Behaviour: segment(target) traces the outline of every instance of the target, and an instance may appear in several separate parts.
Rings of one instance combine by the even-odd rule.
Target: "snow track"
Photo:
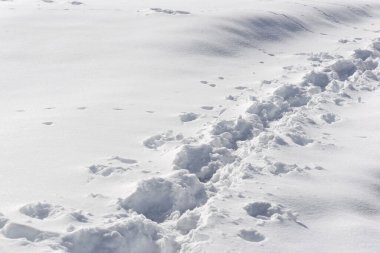
[[[133,20],[148,19],[141,23],[142,28],[154,20],[164,23],[175,17],[183,26],[177,41],[168,40],[179,27],[171,23],[152,31],[151,35],[140,35],[124,40],[127,46],[143,51],[144,60],[133,65],[129,82],[144,83],[147,87],[123,86],[120,68],[97,77],[104,81],[114,71],[119,75],[109,89],[97,85],[88,95],[86,102],[101,98],[99,104],[91,104],[100,111],[91,113],[92,107],[84,103],[79,105],[83,95],[73,98],[69,105],[76,104],[74,117],[67,107],[59,113],[55,106],[44,107],[44,112],[36,116],[13,116],[28,113],[23,109],[13,110],[12,122],[20,132],[25,121],[40,120],[51,141],[57,141],[59,147],[52,150],[63,152],[48,157],[40,170],[20,170],[27,175],[22,180],[14,179],[18,172],[4,173],[5,177],[26,186],[17,188],[14,201],[11,193],[4,194],[5,212],[0,214],[0,252],[130,253],[251,252],[338,252],[350,250],[354,252],[374,252],[379,246],[380,229],[370,224],[379,220],[378,188],[378,167],[368,171],[377,179],[354,175],[361,170],[357,166],[347,172],[333,166],[334,158],[328,158],[327,153],[334,152],[340,157],[338,164],[343,166],[346,153],[353,155],[355,151],[340,132],[358,130],[355,119],[349,125],[350,110],[357,116],[364,110],[376,110],[379,104],[375,99],[380,83],[380,40],[376,26],[367,29],[368,24],[380,24],[376,3],[361,1],[353,6],[336,1],[317,5],[293,2],[283,3],[274,11],[266,2],[253,12],[239,9],[234,12],[223,12],[230,4],[225,2],[210,15],[203,16],[188,4],[164,3],[162,7],[148,6],[146,2],[129,5],[116,1],[114,12],[133,13]],[[33,93],[39,89],[39,97],[20,103],[22,96],[17,96],[3,112],[21,104],[38,106],[44,98],[61,105],[66,97],[50,87],[33,80],[30,90],[11,87],[18,70],[4,77],[6,94]],[[86,11],[103,12],[110,6],[101,1],[90,2],[52,1],[37,2],[42,12],[55,10]],[[17,136],[11,126],[0,132],[11,151],[4,152],[4,164],[18,168],[29,161],[32,168],[39,164],[30,153],[17,164],[17,149],[23,142],[13,144],[7,136]],[[72,154],[67,140],[95,138],[99,135],[99,140],[89,141],[94,145],[102,144],[99,150],[66,160],[60,156]],[[213,78],[199,78],[193,92],[194,80],[186,81],[177,91],[178,78],[189,79],[189,73],[210,76],[221,59],[220,70],[232,68],[228,78],[215,73]],[[331,47],[324,52],[295,52],[298,43],[310,43],[318,37],[328,37],[320,42]],[[8,15],[10,10],[34,13],[34,7],[15,0],[0,2],[8,7],[0,10]],[[187,65],[203,61],[211,66],[202,71],[202,66],[176,68],[173,79],[165,77],[182,56]],[[8,40],[9,51],[0,51],[5,60],[0,60],[6,71],[18,51]],[[162,56],[167,56],[163,72],[143,80],[139,76],[147,69],[156,69]],[[369,155],[360,153],[358,160],[371,162],[378,153],[375,149],[380,139],[375,139],[368,148]],[[32,193],[30,199],[23,197],[35,179],[41,184],[46,183],[46,188]],[[69,50],[68,60],[70,69],[79,58],[91,66],[91,57],[78,58]],[[362,134],[368,134],[380,124],[374,115],[374,122],[369,122]],[[158,76],[169,84],[154,89],[153,79]],[[40,49],[37,45],[25,61],[32,63]],[[367,38],[352,37],[350,32],[359,28]],[[61,128],[59,119],[78,120]],[[79,129],[85,137],[67,132],[66,128]],[[52,80],[57,80],[58,65],[51,68]],[[254,69],[254,81],[241,73]],[[77,88],[70,84],[61,91],[69,93]],[[124,103],[122,93],[131,96],[131,104]],[[45,155],[50,146],[43,145],[37,149]],[[255,56],[255,67],[242,66],[250,61]],[[119,123],[124,127],[109,127],[108,121]],[[81,154],[92,145],[86,145],[76,150]],[[78,127],[89,119],[94,126]],[[331,183],[335,192],[330,199],[328,187]],[[149,38],[165,34],[153,42],[148,46]],[[121,62],[112,51],[110,61]],[[129,131],[122,141],[117,138],[125,130]],[[32,139],[24,143],[28,148],[37,141]],[[55,127],[63,131],[61,137],[53,132]],[[91,47],[83,48],[77,51],[91,53]],[[135,45],[144,38],[148,38],[141,47]],[[135,112],[141,109],[153,119]],[[49,171],[49,166],[59,166],[60,170]],[[336,36],[330,34],[340,29],[345,31]],[[132,50],[125,55],[138,59]],[[86,74],[75,80],[90,80]],[[46,60],[55,64],[54,57],[63,57],[57,55]],[[34,125],[30,133],[41,132]],[[168,99],[167,105],[155,97]],[[112,118],[104,105],[112,109]],[[230,67],[243,59],[242,65]],[[152,56],[152,65],[145,63]],[[47,185],[50,179],[58,184]],[[47,65],[40,62],[39,70]],[[329,232],[329,223],[335,226]],[[359,193],[351,189],[356,185]],[[21,70],[27,65],[17,65]],[[91,67],[82,71],[94,71]]]

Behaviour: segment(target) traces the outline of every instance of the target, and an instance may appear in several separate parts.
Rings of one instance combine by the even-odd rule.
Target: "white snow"
[[[0,252],[9,253],[117,253],[266,252],[271,253],[330,252],[375,253],[380,247],[379,156],[380,130],[380,5],[377,0],[280,1],[240,0],[231,1],[117,0],[2,0],[0,4],[0,88]]]

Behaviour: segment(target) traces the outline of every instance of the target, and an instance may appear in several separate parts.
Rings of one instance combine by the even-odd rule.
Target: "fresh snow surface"
[[[200,253],[238,252],[293,253],[377,253],[380,249],[380,3],[376,0],[329,0],[323,1],[289,0],[180,1],[170,0],[0,0],[0,239],[0,253]]]

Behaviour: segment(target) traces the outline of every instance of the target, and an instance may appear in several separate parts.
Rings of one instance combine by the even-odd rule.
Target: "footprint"
[[[138,163],[138,161],[133,159],[124,158],[117,156],[114,157],[109,160],[116,160],[122,163],[129,164],[134,164]]]
[[[54,237],[58,237],[57,233],[50,232],[38,230],[39,229],[30,226],[11,222],[10,222],[6,224],[2,230],[2,234],[7,238],[12,239],[25,239],[29,241],[29,242],[33,242],[45,240]]]
[[[269,80],[264,80],[260,83],[265,84],[270,84],[273,82]]]
[[[73,5],[82,5],[83,3],[78,1],[74,1],[70,3]]]
[[[216,84],[207,84],[211,87],[216,87]]]
[[[179,116],[180,120],[185,123],[186,122],[188,122],[196,120],[199,116],[200,115],[195,113],[189,112],[191,113],[184,113],[180,115]]]
[[[155,135],[150,137],[143,141],[143,145],[148,148],[151,149],[156,149],[161,146],[168,142],[173,141],[179,140],[183,139],[183,135],[181,134],[174,135],[173,131],[171,130],[167,131],[167,132]]]
[[[184,15],[190,14],[190,12],[178,10],[163,9],[159,8],[150,8],[150,10],[155,12],[160,13],[175,15],[179,14]]]
[[[272,205],[271,203],[265,202],[254,202],[245,206],[244,209],[246,210],[247,214],[254,218],[263,219],[265,220],[270,218],[275,214],[282,214],[283,212],[282,208],[279,206]]]
[[[240,231],[238,235],[243,239],[247,241],[254,242],[259,242],[265,240],[265,236],[253,229],[249,230],[242,229],[244,230],[240,230]]]
[[[244,90],[248,88],[249,87],[243,86],[238,86],[234,87],[234,89],[239,90]]]
[[[53,122],[43,122],[42,124],[50,126],[51,125],[53,125]]]
[[[47,107],[43,109],[47,110],[51,110],[56,108],[54,107]]]
[[[23,206],[19,209],[19,212],[24,215],[28,216],[32,218],[43,220],[52,216],[54,216],[59,214],[65,209],[61,206],[57,205],[53,205],[49,203],[45,202],[39,202],[35,203],[30,203]]]
[[[201,106],[201,109],[208,110],[212,110],[215,108],[212,106]]]
[[[203,80],[199,82],[203,84],[208,84],[208,82]]]
[[[238,97],[239,96],[228,95],[226,98],[226,100],[237,101]]]
[[[329,124],[331,124],[337,121],[338,120],[338,116],[333,113],[327,113],[320,115],[320,118],[324,121]]]
[[[78,110],[83,110],[87,109],[87,107],[83,107],[85,106],[81,107],[77,107]]]
[[[98,165],[93,165],[89,167],[88,168],[90,173],[95,175],[99,175],[105,177],[107,177],[113,174],[119,173],[117,174],[122,174],[128,170],[130,170],[130,168],[125,168],[117,166],[118,167],[104,165],[100,164],[96,164]]]
[[[218,79],[220,80],[224,80],[225,78],[221,76],[219,76]]]
[[[125,109],[121,108],[116,107],[111,109],[118,111],[124,110]]]

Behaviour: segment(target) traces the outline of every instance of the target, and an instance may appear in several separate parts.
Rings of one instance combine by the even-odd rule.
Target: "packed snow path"
[[[1,69],[2,73],[0,101],[1,125],[0,252],[135,253],[148,252],[375,252],[380,246],[380,220],[378,148],[380,142],[379,130],[380,26],[379,5],[374,1],[358,1],[352,5],[338,0],[314,5],[306,1],[240,1],[218,3],[161,1],[154,6],[148,1],[125,2],[121,1],[13,1],[0,1]]]

